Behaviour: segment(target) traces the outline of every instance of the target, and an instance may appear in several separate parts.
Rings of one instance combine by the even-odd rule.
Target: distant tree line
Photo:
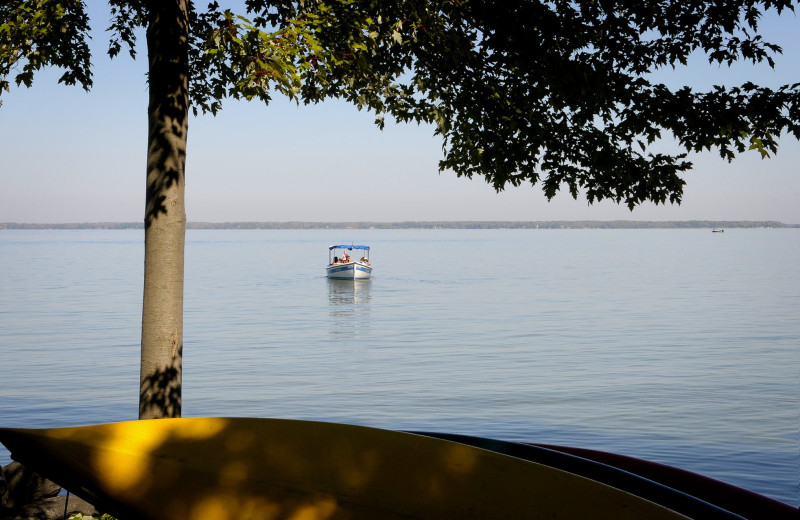
[[[787,224],[777,221],[722,221],[700,220],[674,221],[633,221],[623,220],[601,221],[583,220],[585,221],[435,221],[365,222],[226,222],[222,223],[188,222],[187,229],[662,229],[725,228],[799,228],[800,224]],[[59,229],[65,230],[98,229],[143,229],[143,223],[132,223],[99,222],[95,223],[0,223],[0,230],[14,230]]]
[[[143,225],[141,222],[137,223],[125,222],[101,222],[79,223],[6,223],[0,222],[0,230],[35,230],[40,229],[44,230],[53,229],[71,230],[90,229],[143,229]]]

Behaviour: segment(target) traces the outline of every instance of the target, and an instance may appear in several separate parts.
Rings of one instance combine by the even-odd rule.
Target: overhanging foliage
[[[444,140],[440,168],[467,177],[482,176],[498,190],[527,183],[540,184],[548,198],[564,187],[575,197],[583,191],[590,203],[607,198],[632,207],[645,201],[680,203],[685,174],[691,167],[687,153],[715,149],[727,161],[750,148],[765,157],[778,151],[778,139],[786,133],[800,140],[800,83],[771,89],[750,81],[734,87],[717,86],[704,92],[687,87],[672,89],[651,79],[650,72],[686,64],[689,57],[702,52],[714,66],[744,62],[774,65],[773,56],[782,50],[762,37],[758,23],[765,10],[794,11],[798,0],[630,0],[534,0],[511,2],[496,0],[372,0],[280,1],[246,0],[237,14],[213,2],[204,9],[190,7],[190,101],[195,112],[218,112],[225,98],[269,100],[277,92],[303,103],[315,103],[330,97],[342,98],[374,112],[381,127],[387,114],[398,120],[431,123]],[[49,64],[67,69],[61,81],[91,87],[85,6],[80,1],[13,0],[0,7],[0,87],[8,90],[10,78],[29,87],[35,71]],[[148,2],[112,0],[111,56],[125,48],[135,56],[137,29],[148,24]],[[665,137],[674,138],[682,149],[672,155],[652,146]]]

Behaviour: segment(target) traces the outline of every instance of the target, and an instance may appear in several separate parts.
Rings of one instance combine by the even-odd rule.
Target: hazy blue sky
[[[695,169],[689,173],[682,206],[644,206],[632,211],[608,202],[589,206],[583,198],[576,201],[564,192],[548,203],[538,187],[511,188],[499,195],[481,178],[459,179],[451,172],[437,173],[442,146],[431,127],[388,123],[383,133],[373,127],[374,116],[337,101],[306,108],[277,97],[269,107],[253,103],[228,101],[217,118],[208,115],[190,119],[187,171],[187,216],[190,221],[321,221],[488,220],[598,220],[621,219],[648,220],[773,220],[800,224],[800,143],[787,136],[777,157],[764,161],[753,151],[727,164],[714,152],[694,156]],[[144,211],[147,95],[145,77],[146,49],[142,38],[138,61],[123,56],[111,61],[106,54],[108,15],[106,2],[91,2],[95,83],[91,92],[56,84],[57,70],[39,74],[32,89],[16,88],[2,96],[0,111],[0,222],[36,222],[142,221]],[[737,84],[752,78],[770,87],[800,81],[800,20],[791,12],[778,18],[768,14],[761,24],[768,40],[784,46],[775,71],[765,67],[742,66],[732,71],[699,61],[687,70],[658,72],[658,78],[672,85],[687,84],[703,89],[714,83]]]

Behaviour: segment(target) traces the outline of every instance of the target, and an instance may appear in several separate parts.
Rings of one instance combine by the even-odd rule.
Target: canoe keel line
[[[576,472],[480,446],[477,442],[325,422],[245,418],[185,418],[137,421],[58,429],[0,429],[0,440],[11,452],[13,458],[121,519],[198,520],[229,518],[238,520],[422,518],[439,519],[521,519],[530,518],[685,519],[694,507],[706,518],[739,518],[709,504],[678,506],[666,500],[659,504],[655,495],[645,498],[630,487],[599,481]]]

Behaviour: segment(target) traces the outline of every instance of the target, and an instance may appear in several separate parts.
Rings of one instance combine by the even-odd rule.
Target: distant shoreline
[[[226,222],[220,223],[198,222],[187,222],[187,229],[676,229],[729,228],[800,228],[800,224],[788,224],[777,221],[722,221],[700,220],[674,221],[630,221],[626,220],[594,221],[447,221],[357,222],[302,222],[298,221],[282,222]],[[143,229],[143,223],[129,222],[55,223],[12,223],[0,223],[0,230],[36,230]]]

